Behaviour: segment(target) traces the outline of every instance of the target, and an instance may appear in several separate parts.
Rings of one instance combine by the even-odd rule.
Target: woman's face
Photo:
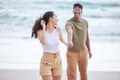
[[[56,14],[54,14],[51,19],[52,23],[55,25],[57,25],[57,21],[58,21]]]

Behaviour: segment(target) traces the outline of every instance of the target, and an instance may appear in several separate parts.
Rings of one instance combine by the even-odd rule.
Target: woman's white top
[[[59,36],[56,29],[54,29],[53,32],[49,33],[47,30],[45,36],[46,34],[46,43],[47,44],[43,45],[43,52],[54,53],[60,52],[59,51],[59,47],[60,45],[59,40]]]

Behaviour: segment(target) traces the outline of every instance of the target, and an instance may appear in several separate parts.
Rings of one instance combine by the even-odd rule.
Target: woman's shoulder
[[[56,31],[59,33],[61,32],[61,28],[59,26],[55,26]]]
[[[56,31],[57,30],[61,30],[59,26],[55,26]]]

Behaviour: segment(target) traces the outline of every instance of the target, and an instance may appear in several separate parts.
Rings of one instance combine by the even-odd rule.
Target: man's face
[[[78,7],[80,6],[76,6],[73,10],[74,16],[75,18],[79,18],[82,12],[82,9]]]

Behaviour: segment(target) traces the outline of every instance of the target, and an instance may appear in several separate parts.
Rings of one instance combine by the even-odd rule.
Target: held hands
[[[73,47],[73,42],[72,41],[68,41],[68,42],[67,46],[71,48]]]
[[[47,28],[46,27],[45,22],[44,20],[41,20],[40,24],[42,25],[43,29]]]

